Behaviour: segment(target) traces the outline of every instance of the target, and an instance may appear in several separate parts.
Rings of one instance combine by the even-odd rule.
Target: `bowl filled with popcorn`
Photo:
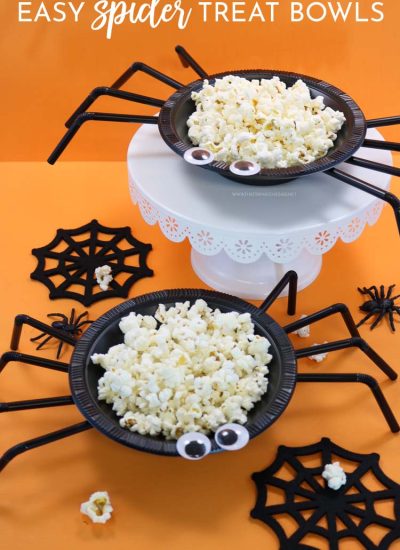
[[[294,390],[296,378],[296,356],[285,331],[261,309],[233,296],[205,290],[185,289],[162,291],[145,295],[120,304],[94,322],[77,343],[70,365],[70,382],[76,405],[93,426],[115,441],[135,449],[162,455],[200,458],[210,452],[239,449],[270,426],[286,408]]]
[[[281,183],[314,173],[328,170],[345,161],[359,149],[365,139],[367,127],[363,113],[354,101],[341,90],[323,81],[302,74],[267,70],[244,70],[217,74],[191,84],[175,93],[161,110],[159,118],[159,130],[166,143],[189,163],[215,171],[226,177],[246,184],[265,185]]]
[[[85,98],[66,122],[67,131],[49,157],[48,162],[54,164],[86,121],[104,121],[147,124],[156,124],[165,143],[188,162],[244,184],[265,185],[281,183],[320,171],[327,172],[348,159],[363,145],[367,130],[367,122],[362,111],[353,99],[340,89],[320,79],[297,73],[270,69],[236,70],[209,75],[182,46],[176,46],[176,51],[186,67],[190,66],[200,78],[186,85],[141,62],[135,62],[110,86],[97,87]],[[102,94],[128,101],[159,107],[159,115],[148,115],[91,112],[87,110]],[[139,70],[175,89],[174,93],[164,100],[129,92],[119,89]],[[375,126],[388,124],[387,119],[367,121]],[[395,123],[398,117],[393,117],[389,124]]]

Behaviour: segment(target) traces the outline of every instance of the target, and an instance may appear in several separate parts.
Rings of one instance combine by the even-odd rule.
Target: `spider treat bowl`
[[[215,80],[231,74],[250,80],[270,79],[277,75],[287,86],[291,86],[301,78],[309,88],[313,97],[322,96],[326,106],[344,113],[346,121],[340,131],[334,145],[325,156],[311,163],[287,168],[268,169],[264,168],[260,169],[257,164],[249,161],[237,161],[231,164],[214,160],[210,152],[199,147],[194,147],[188,135],[187,120],[196,109],[191,93],[201,91],[204,80],[197,80],[186,86],[182,86],[165,102],[155,99],[119,91],[114,88],[96,88],[75,112],[67,123],[69,129],[47,161],[53,165],[83,123],[89,120],[107,120],[119,122],[133,122],[158,124],[159,131],[166,144],[175,152],[191,164],[216,172],[225,177],[245,184],[266,185],[281,183],[316,172],[328,170],[351,157],[356,150],[360,148],[365,138],[367,126],[363,113],[355,102],[341,90],[323,81],[301,74],[269,70],[237,70],[206,76],[212,85]],[[99,113],[89,113],[82,110],[100,95],[111,95],[127,99],[132,95],[140,102],[161,106],[159,116],[142,116]]]
[[[95,321],[77,342],[69,370],[71,390],[75,403],[91,425],[107,436],[120,443],[136,449],[156,454],[174,456],[179,454],[176,441],[158,437],[141,435],[121,427],[117,416],[109,405],[98,399],[98,381],[105,371],[90,360],[93,353],[106,353],[110,347],[123,342],[123,336],[119,324],[122,318],[133,312],[144,315],[154,315],[160,304],[168,308],[179,302],[189,301],[192,306],[198,298],[204,300],[212,310],[218,309],[223,312],[249,313],[256,333],[270,341],[269,353],[273,356],[268,366],[268,387],[261,399],[248,414],[245,427],[251,439],[263,432],[276,421],[286,408],[293,394],[297,381],[310,382],[362,382],[370,387],[392,431],[399,432],[399,426],[375,379],[368,375],[356,374],[297,374],[297,358],[309,356],[319,351],[332,351],[353,346],[359,347],[391,380],[397,379],[397,374],[360,336],[348,309],[342,304],[337,304],[282,327],[267,314],[267,310],[279,295],[284,287],[289,284],[288,314],[295,314],[297,276],[295,272],[288,272],[261,305],[257,307],[241,299],[222,293],[200,289],[188,289],[168,290],[147,294],[120,304]],[[287,334],[310,322],[314,322],[340,312],[353,338],[295,351]],[[222,450],[212,438],[211,453]]]
[[[368,375],[352,373],[297,373],[297,358],[358,346],[391,380],[397,379],[397,373],[362,339],[347,307],[343,304],[333,305],[282,327],[266,313],[285,287],[289,285],[287,312],[294,316],[296,308],[297,274],[293,271],[288,271],[259,307],[230,295],[199,289],[181,289],[160,291],[144,295],[120,304],[103,315],[77,340],[73,336],[26,315],[16,315],[11,343],[12,350],[18,350],[23,325],[27,324],[75,347],[70,364],[12,351],[4,353],[0,358],[0,373],[11,360],[69,373],[71,395],[58,397],[0,403],[0,412],[42,408],[75,404],[84,416],[85,421],[15,445],[0,456],[0,472],[15,456],[34,448],[94,428],[113,440],[132,448],[160,455],[173,456],[181,455],[185,458],[195,459],[202,458],[210,452],[241,449],[252,438],[260,434],[275,422],[284,411],[292,396],[297,382],[360,382],[369,386],[392,432],[400,432],[400,427],[376,380]],[[123,342],[124,338],[119,326],[120,320],[132,313],[154,316],[160,304],[167,309],[179,302],[195,303],[199,299],[204,300],[212,311],[218,309],[224,313],[231,312],[248,313],[254,326],[255,333],[269,341],[272,359],[268,364],[268,388],[249,413],[245,425],[225,424],[217,429],[215,435],[208,437],[197,432],[183,434],[177,441],[158,436],[142,435],[121,427],[117,416],[110,405],[98,398],[99,379],[104,375],[104,370],[90,359],[96,353],[106,353],[111,347]],[[341,340],[295,350],[287,335],[305,326],[340,313],[352,337]]]
[[[212,310],[218,308],[223,312],[236,311],[242,313],[249,312],[257,334],[266,337],[271,345],[269,351],[273,358],[269,364],[268,389],[261,399],[248,414],[248,419],[245,425],[251,439],[265,430],[282,414],[289,402],[294,390],[296,381],[296,362],[295,353],[288,337],[283,329],[262,310],[240,299],[224,294],[211,291],[192,289],[168,290],[147,294],[116,306],[93,323],[77,343],[72,357],[69,374],[72,393],[76,405],[92,426],[115,441],[135,449],[161,455],[178,456],[176,440],[168,440],[161,436],[145,436],[120,427],[119,418],[108,404],[98,400],[98,379],[105,374],[101,367],[92,363],[91,356],[95,353],[106,353],[110,347],[123,342],[123,335],[119,327],[120,319],[132,312],[144,315],[154,315],[159,305],[163,304],[168,308],[178,302],[188,301],[192,304],[198,299],[204,299]],[[221,450],[213,440],[211,452]]]
[[[265,186],[282,183],[315,173],[321,172],[385,201],[393,208],[398,228],[400,233],[400,200],[393,194],[336,167],[343,162],[360,167],[400,177],[400,168],[372,161],[353,155],[362,147],[395,151],[400,151],[400,143],[383,141],[374,139],[366,139],[367,129],[400,124],[400,116],[395,116],[366,120],[362,111],[353,99],[340,89],[319,79],[296,73],[263,69],[251,70],[237,70],[209,75],[181,45],[175,48],[185,67],[189,66],[201,77],[187,86],[141,62],[135,62],[110,86],[94,88],[65,123],[68,129],[48,159],[49,164],[54,164],[83,124],[88,121],[104,121],[149,124],[157,124],[160,134],[167,145],[185,160],[199,168],[203,168],[244,184]],[[298,79],[302,79],[309,89],[312,98],[322,97],[325,105],[344,114],[345,121],[338,133],[334,144],[326,155],[312,162],[287,168],[261,168],[255,161],[243,159],[230,163],[215,160],[212,152],[200,147],[194,147],[188,135],[188,117],[197,110],[191,94],[202,89],[204,79],[208,79],[211,85],[226,75],[239,76],[249,80],[258,79],[269,79],[276,76],[288,86],[292,86]],[[130,115],[126,114],[90,112],[86,111],[97,98],[104,95],[160,108],[159,116]],[[177,90],[166,100],[158,99],[129,92],[120,89],[132,75],[139,71],[144,72]]]
[[[83,123],[89,120],[96,120],[122,122],[132,122],[157,124],[161,135],[168,146],[187,161],[231,179],[247,184],[264,185],[280,183],[313,173],[330,169],[349,158],[363,144],[367,129],[367,123],[361,110],[354,100],[341,90],[319,79],[296,73],[271,70],[236,70],[212,75],[208,75],[181,46],[177,46],[176,50],[186,66],[190,65],[202,78],[185,86],[142,63],[135,63],[110,87],[101,87],[94,89],[76,110],[66,123],[68,130],[47,161],[53,165]],[[301,78],[310,90],[312,97],[322,96],[326,106],[343,112],[346,120],[339,133],[334,145],[325,156],[311,163],[288,168],[266,169],[258,169],[256,164],[248,161],[238,161],[232,164],[214,160],[211,153],[199,147],[194,147],[188,136],[187,120],[196,109],[191,93],[201,91],[203,84],[203,78],[207,78],[212,86],[217,79],[228,75],[239,76],[248,80],[259,79],[270,79],[277,76],[289,87]],[[100,95],[108,95],[122,99],[161,107],[159,117],[87,112],[86,110]],[[130,93],[118,89],[138,70],[143,71],[177,89],[166,101]]]
[[[300,79],[309,87],[312,97],[323,96],[325,105],[344,113],[346,121],[339,133],[334,145],[329,151],[327,155],[311,163],[287,168],[277,168],[273,169],[261,168],[254,162],[243,160],[229,164],[222,161],[211,160],[212,156],[207,150],[199,147],[194,147],[188,136],[187,120],[196,108],[191,96],[193,92],[199,92],[203,86],[203,80],[198,80],[179,90],[168,99],[161,110],[158,119],[158,125],[161,136],[170,148],[191,163],[216,172],[223,176],[241,183],[255,185],[269,185],[286,182],[299,177],[321,171],[325,171],[348,159],[362,144],[365,138],[367,127],[363,113],[354,101],[342,91],[327,83],[301,74],[269,70],[238,70],[216,74],[209,77],[210,85],[214,84],[216,79],[229,75],[239,76],[248,80],[272,79],[275,75],[289,87],[293,85]]]

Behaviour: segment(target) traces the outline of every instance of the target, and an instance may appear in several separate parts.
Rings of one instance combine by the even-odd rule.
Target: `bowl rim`
[[[244,177],[237,176],[233,177],[229,169],[229,164],[223,161],[215,161],[199,167],[218,172],[224,176],[244,183],[253,184],[272,181],[276,183],[283,182],[330,169],[349,158],[361,147],[367,133],[367,123],[363,112],[356,102],[342,90],[323,80],[299,73],[278,70],[264,69],[240,69],[210,75],[206,78],[211,82],[218,78],[230,75],[254,78],[270,78],[277,76],[283,79],[302,79],[307,86],[319,89],[323,93],[334,97],[348,112],[345,124],[353,123],[353,130],[350,137],[338,148],[332,148],[330,153],[319,159],[308,164],[286,168],[263,169],[256,175]],[[193,147],[182,140],[177,133],[175,121],[175,111],[187,98],[192,92],[198,90],[204,79],[198,79],[179,89],[171,95],[161,108],[158,120],[158,125],[161,136],[169,147],[180,156],[184,155],[185,151]]]
[[[90,350],[103,331],[119,318],[140,307],[159,303],[176,302],[200,299],[214,299],[223,307],[250,314],[254,323],[260,325],[274,341],[275,345],[279,345],[281,368],[281,379],[274,400],[256,424],[248,426],[250,438],[257,436],[271,425],[281,415],[288,405],[295,388],[297,376],[297,364],[294,349],[286,333],[279,324],[257,307],[239,298],[218,292],[200,289],[172,289],[148,293],[124,302],[111,309],[94,321],[78,341],[74,350],[71,360],[69,374],[69,380],[73,399],[79,410],[92,426],[111,439],[128,447],[158,455],[177,456],[176,440],[162,440],[138,434],[121,427],[110,418],[102,412],[98,400],[92,397],[87,383],[86,376]],[[212,452],[221,451],[212,439]]]

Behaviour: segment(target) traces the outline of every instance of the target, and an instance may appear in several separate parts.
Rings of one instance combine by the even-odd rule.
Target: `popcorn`
[[[344,114],[324,105],[322,96],[311,99],[309,87],[300,79],[290,88],[276,76],[271,79],[250,80],[237,76],[229,75],[222,78],[216,78],[214,86],[205,80],[201,91],[192,93],[192,98],[196,105],[196,110],[188,119],[187,124],[189,137],[194,145],[205,148],[214,154],[215,159],[231,163],[237,160],[254,160],[263,168],[283,168],[310,163],[324,156],[333,145],[338,133],[345,121]]]
[[[104,265],[95,269],[95,274],[97,282],[99,285],[102,291],[104,291],[108,290],[109,286],[109,285],[113,279],[113,277],[111,273],[112,271],[111,267],[108,265]]]
[[[327,355],[327,353],[320,353],[318,354],[317,354],[309,356],[309,359],[318,363],[319,363],[326,359]],[[314,343],[313,346],[317,346],[320,344]],[[325,344],[328,342],[326,341],[323,343]]]
[[[82,514],[86,515],[90,518],[93,523],[100,523],[104,524],[111,518],[111,514],[113,511],[108,493],[105,491],[97,491],[91,495],[88,501],[81,504],[80,510]]]
[[[328,487],[334,490],[339,490],[341,486],[346,485],[347,478],[345,473],[339,462],[335,462],[325,465],[324,469],[322,473],[322,477],[327,481]]]
[[[301,338],[306,338],[310,336],[310,326],[308,325],[305,326],[293,332],[295,334]],[[300,318],[301,319],[308,317],[304,314],[302,314]]]
[[[267,339],[254,333],[254,326],[248,313],[229,312],[224,313],[217,309],[212,311],[204,300],[198,300],[192,305],[188,302],[178,303],[168,309],[163,305],[159,306],[153,317],[132,313],[121,319],[119,326],[124,336],[124,342],[110,348],[106,354],[94,354],[91,358],[93,363],[101,366],[105,371],[98,383],[98,398],[111,405],[118,416],[122,427],[141,434],[162,435],[169,439],[178,438],[184,433],[194,431],[205,433],[216,429],[222,424],[231,422],[246,423],[247,413],[268,389],[268,364],[273,357],[268,353],[270,345]]]

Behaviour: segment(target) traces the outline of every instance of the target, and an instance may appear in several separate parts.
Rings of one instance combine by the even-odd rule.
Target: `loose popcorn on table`
[[[105,491],[97,491],[91,495],[88,501],[81,504],[80,510],[82,514],[86,515],[90,518],[93,523],[100,523],[104,524],[111,518],[111,514],[113,511],[108,493]]]
[[[100,287],[102,291],[104,291],[108,290],[109,286],[109,285],[113,279],[111,266],[107,265],[102,266],[95,269],[95,274],[97,282]]]
[[[187,123],[189,137],[193,144],[207,149],[214,154],[215,159],[231,163],[237,160],[248,160],[255,161],[263,168],[283,168],[307,164],[325,156],[333,145],[338,133],[345,121],[344,114],[324,105],[323,96],[311,98],[310,90],[302,80],[298,80],[293,86],[289,87],[276,76],[271,79],[251,80],[237,76],[229,75],[222,78],[217,78],[213,86],[205,79],[202,90],[192,93],[192,98],[196,105],[196,110],[189,117]]]
[[[319,363],[326,359],[328,353],[318,353],[320,354],[315,354],[308,357],[309,359],[318,363]],[[320,344],[314,343],[313,346],[317,346]],[[325,344],[329,342],[325,341],[323,343]]]
[[[306,338],[310,336],[310,325],[307,325],[293,332],[295,334],[301,338]],[[304,314],[302,314],[300,318],[301,319],[308,317]]]
[[[328,487],[334,490],[339,490],[342,486],[346,484],[347,478],[345,473],[339,462],[335,462],[325,465],[324,469],[322,473],[322,477],[327,481]]]
[[[124,342],[110,348],[106,354],[94,354],[91,359],[106,370],[98,383],[98,398],[107,402],[120,418],[120,425],[134,432],[152,435],[162,434],[169,439],[177,439],[184,433],[196,431],[204,433],[214,431],[223,424],[234,422],[244,424],[247,419],[247,413],[267,390],[268,365],[273,357],[268,352],[270,345],[267,339],[255,334],[250,314],[234,312],[223,313],[218,309],[212,310],[204,300],[197,300],[191,307],[189,302],[176,304],[168,309],[161,304],[153,317],[132,312],[121,320],[119,326],[124,336]]]

